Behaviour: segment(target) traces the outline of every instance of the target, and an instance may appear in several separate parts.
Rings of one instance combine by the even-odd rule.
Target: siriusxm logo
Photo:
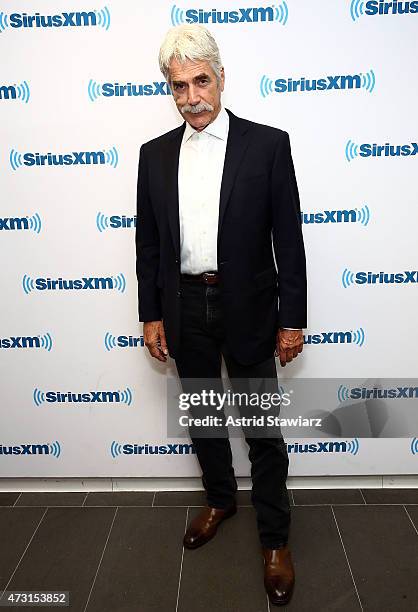
[[[136,97],[140,96],[171,95],[172,93],[168,84],[164,81],[160,82],[154,81],[153,83],[143,84],[137,84],[129,82],[123,84],[107,82],[101,84],[91,79],[88,85],[88,93],[89,99],[93,102],[102,96],[106,98],[111,97]]]
[[[14,13],[8,14],[0,11],[0,33],[9,28],[17,29],[38,28],[84,27],[99,27],[108,30],[110,26],[110,13],[108,8],[104,7],[103,9],[90,11],[63,12],[52,15],[44,15],[38,12],[33,14],[23,13]]]
[[[350,5],[350,14],[353,21],[355,21],[363,16],[410,14],[416,14],[418,11],[418,1],[399,1],[395,0],[390,2],[383,0],[351,0]]]
[[[350,140],[348,140],[345,147],[345,157],[348,162],[352,161],[355,157],[400,157],[413,156],[418,153],[418,143],[414,142],[401,145],[392,145],[388,142],[383,145],[366,143],[359,145]]]
[[[184,23],[215,24],[249,23],[272,22],[276,21],[282,25],[286,25],[288,18],[288,7],[286,1],[282,0],[278,5],[237,8],[230,11],[213,9],[207,10],[199,8],[193,8],[183,9],[173,5],[171,11],[171,20],[173,27]]]
[[[373,69],[366,73],[362,73],[346,75],[328,75],[315,78],[300,77],[296,79],[290,77],[273,80],[263,74],[259,86],[261,95],[264,97],[272,93],[286,93],[301,92],[324,91],[337,90],[360,89],[365,89],[371,93],[375,87],[376,79]]]
[[[306,444],[297,443],[287,444],[288,453],[294,454],[309,453],[349,453],[356,455],[359,450],[359,442],[357,438],[352,440],[342,441],[319,441],[316,443],[304,443]]]
[[[28,104],[30,97],[30,90],[27,81],[23,81],[21,84],[7,85],[0,85],[0,100],[17,100]]]
[[[418,439],[417,437],[413,437],[415,438],[412,438],[410,446],[411,453],[414,455],[418,455]]]
[[[0,444],[0,455],[50,455],[58,458],[61,453],[61,447],[60,442],[56,441],[52,443],[35,443],[23,444],[12,446],[7,446]]]
[[[358,346],[362,347],[365,341],[365,333],[362,327],[356,330],[328,332],[323,332],[316,334],[310,334],[304,335],[304,344],[308,345],[317,344],[355,344]]]
[[[115,336],[107,331],[104,338],[104,344],[107,351],[117,348],[131,348],[144,347],[144,339],[143,335],[137,337],[124,335]]]
[[[35,387],[33,394],[33,400],[36,406],[39,406],[45,402],[50,403],[123,403],[130,406],[132,403],[133,395],[130,389],[114,391],[91,391],[83,393],[79,393],[54,391],[50,391],[44,392]]]
[[[363,271],[359,271],[355,273],[346,268],[343,270],[341,278],[343,287],[346,288],[355,284],[359,285],[370,284],[416,284],[418,281],[418,271],[414,270],[395,273],[386,273],[382,271],[377,273]]]
[[[113,458],[115,458],[121,455],[138,455],[161,454],[171,454],[183,455],[196,454],[192,443],[179,444],[170,444],[156,445],[144,444],[120,443],[113,440],[110,446],[110,453]]]
[[[349,388],[344,385],[340,385],[337,394],[338,399],[341,403],[348,400],[388,399],[416,399],[418,396],[418,387],[401,387],[379,388],[357,387]]]
[[[16,231],[29,230],[33,231],[38,234],[39,234],[42,228],[42,224],[41,219],[38,213],[36,213],[30,217],[29,216],[21,217],[0,217],[0,230],[7,231]]]
[[[358,208],[347,210],[348,209],[332,210],[325,210],[314,213],[306,213],[302,211],[300,214],[301,223],[305,225],[317,224],[354,223],[361,223],[364,227],[368,225],[370,218],[370,211],[368,206],[364,205],[361,209],[356,209]]]
[[[42,291],[69,290],[115,290],[124,293],[126,288],[126,280],[124,275],[121,273],[114,277],[84,277],[80,279],[65,279],[61,278],[55,279],[40,277],[34,279],[24,274],[22,281],[23,290],[27,294],[35,290]]]
[[[100,233],[108,229],[118,229],[135,228],[137,223],[137,215],[130,217],[123,215],[117,215],[107,216],[100,212],[98,212],[96,218],[96,226]]]
[[[0,338],[0,349],[43,349],[49,352],[52,350],[53,344],[51,334],[47,333],[42,335],[34,336],[17,337],[13,336],[6,338]]]
[[[28,152],[22,154],[13,149],[10,151],[9,160],[12,169],[15,170],[23,166],[29,167],[36,166],[58,166],[93,165],[108,165],[114,168],[118,167],[119,157],[116,147],[112,147],[111,149],[98,151],[74,151],[69,153],[59,154],[54,154],[50,152],[45,154]]]

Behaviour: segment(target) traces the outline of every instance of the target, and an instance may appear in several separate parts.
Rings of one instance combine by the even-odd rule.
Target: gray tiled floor
[[[249,491],[238,491],[238,513],[220,526],[217,536],[203,547],[193,551],[182,549],[182,537],[188,523],[206,501],[202,492],[26,493],[0,493],[0,588],[10,590],[70,590],[70,610],[93,612],[201,612],[268,612],[269,608],[263,585],[263,563],[257,535],[255,515]],[[410,611],[418,608],[418,490],[347,490],[292,490],[293,501],[290,542],[296,573],[295,593],[287,609],[298,611],[337,610]]]

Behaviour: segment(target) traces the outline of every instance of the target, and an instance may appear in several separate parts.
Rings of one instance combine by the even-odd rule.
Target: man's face
[[[170,85],[177,108],[182,116],[194,129],[201,131],[217,117],[221,107],[221,93],[224,88],[224,71],[222,67],[221,78],[218,86],[215,73],[207,61],[195,62],[187,59],[183,64],[172,58],[170,65]]]

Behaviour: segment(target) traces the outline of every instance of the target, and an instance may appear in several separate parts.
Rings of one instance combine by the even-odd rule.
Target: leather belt
[[[208,271],[210,272],[205,272],[196,275],[192,274],[181,274],[181,281],[202,283],[208,285],[213,285],[219,283],[219,277],[218,272],[214,271]]]

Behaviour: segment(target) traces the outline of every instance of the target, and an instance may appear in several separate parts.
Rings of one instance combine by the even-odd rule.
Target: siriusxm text
[[[41,277],[34,280],[34,288],[41,291],[50,290],[96,290],[113,289],[117,286],[115,280],[111,277],[84,277],[80,279],[69,279],[67,280],[60,277],[59,279],[44,278]]]
[[[137,221],[137,215],[130,217],[123,215],[113,215],[109,217],[109,227],[115,229],[136,227]]]
[[[302,211],[300,214],[301,222],[304,224],[315,224],[338,223],[346,223],[351,222],[353,223],[357,222],[358,213],[359,212],[353,209],[349,210],[341,209],[339,210],[326,210],[314,213],[306,213]]]
[[[132,455],[162,454],[191,454],[196,453],[192,444],[177,444],[155,445],[145,444],[141,445],[137,444],[130,444],[128,443],[121,446],[121,454]]]
[[[106,164],[106,156],[104,151],[74,151],[70,153],[60,154],[54,154],[50,152],[45,154],[28,152],[23,154],[23,165],[30,167],[33,166],[48,166],[91,165]]]
[[[17,90],[15,86],[13,85],[3,85],[1,86],[0,87],[0,100],[3,99],[16,99],[17,97]]]
[[[30,223],[28,217],[0,217],[0,230],[10,231],[13,230],[30,230]]]
[[[83,11],[79,12],[64,12],[52,15],[43,15],[39,13],[32,14],[22,13],[13,13],[9,15],[9,25],[13,28],[35,28],[70,27],[89,27],[98,25],[98,19],[97,14],[93,11]]]
[[[45,394],[45,401],[51,403],[116,403],[123,402],[124,397],[122,393],[118,391],[93,391],[82,393],[51,391],[47,391]]]
[[[334,441],[330,442],[323,442],[300,444],[302,443],[287,444],[287,449],[288,453],[296,454],[301,453],[318,453],[322,452],[326,453],[339,452],[348,452],[347,443],[344,441]]]
[[[0,349],[19,349],[38,348],[42,348],[42,342],[39,336],[32,336],[18,337],[13,336],[5,338],[0,338]]]
[[[362,271],[355,273],[353,282],[360,285],[365,284],[416,284],[418,281],[418,271],[414,270],[410,271],[407,271],[395,273],[386,273],[382,271],[378,273]]]
[[[252,7],[240,8],[230,11],[221,11],[214,9],[210,10],[198,9],[189,9],[185,11],[185,21],[190,24],[195,23],[205,24],[212,23],[248,23],[274,21],[275,16],[273,7],[269,6],[267,7]]]
[[[308,334],[304,335],[304,344],[346,344],[354,342],[353,335],[351,331],[340,331],[336,332],[323,332],[316,334]]]
[[[171,95],[171,90],[169,86],[165,81],[159,82],[155,82],[148,84],[134,84],[130,82],[122,85],[118,83],[114,83],[108,82],[101,84],[100,89],[101,94],[105,97],[144,96],[167,95]]]
[[[418,398],[418,387],[407,387],[385,388],[378,388],[356,387],[349,390],[349,398],[354,399],[407,399]]]
[[[123,348],[134,348],[139,346],[142,347],[144,346],[144,338],[142,335],[138,337],[122,335],[116,337],[116,346]]]
[[[418,152],[418,142],[412,142],[404,145],[392,145],[386,142],[383,146],[376,143],[371,144],[369,143],[364,143],[359,146],[359,155],[362,157],[379,157],[386,156],[384,157],[415,156]]]
[[[22,444],[20,445],[10,446],[0,445],[0,455],[21,455],[44,454],[53,454],[48,444]]]
[[[389,2],[385,0],[367,0],[365,7],[365,14],[369,16],[395,14],[410,14],[418,13],[418,1],[415,0],[411,1],[398,1],[396,0]]]
[[[311,79],[306,77],[302,77],[298,79],[288,78],[279,78],[274,81],[274,91],[278,93],[284,93],[312,91],[324,91],[335,90],[356,89],[362,87],[362,80],[360,74],[355,74],[353,75],[328,75],[323,77]]]

